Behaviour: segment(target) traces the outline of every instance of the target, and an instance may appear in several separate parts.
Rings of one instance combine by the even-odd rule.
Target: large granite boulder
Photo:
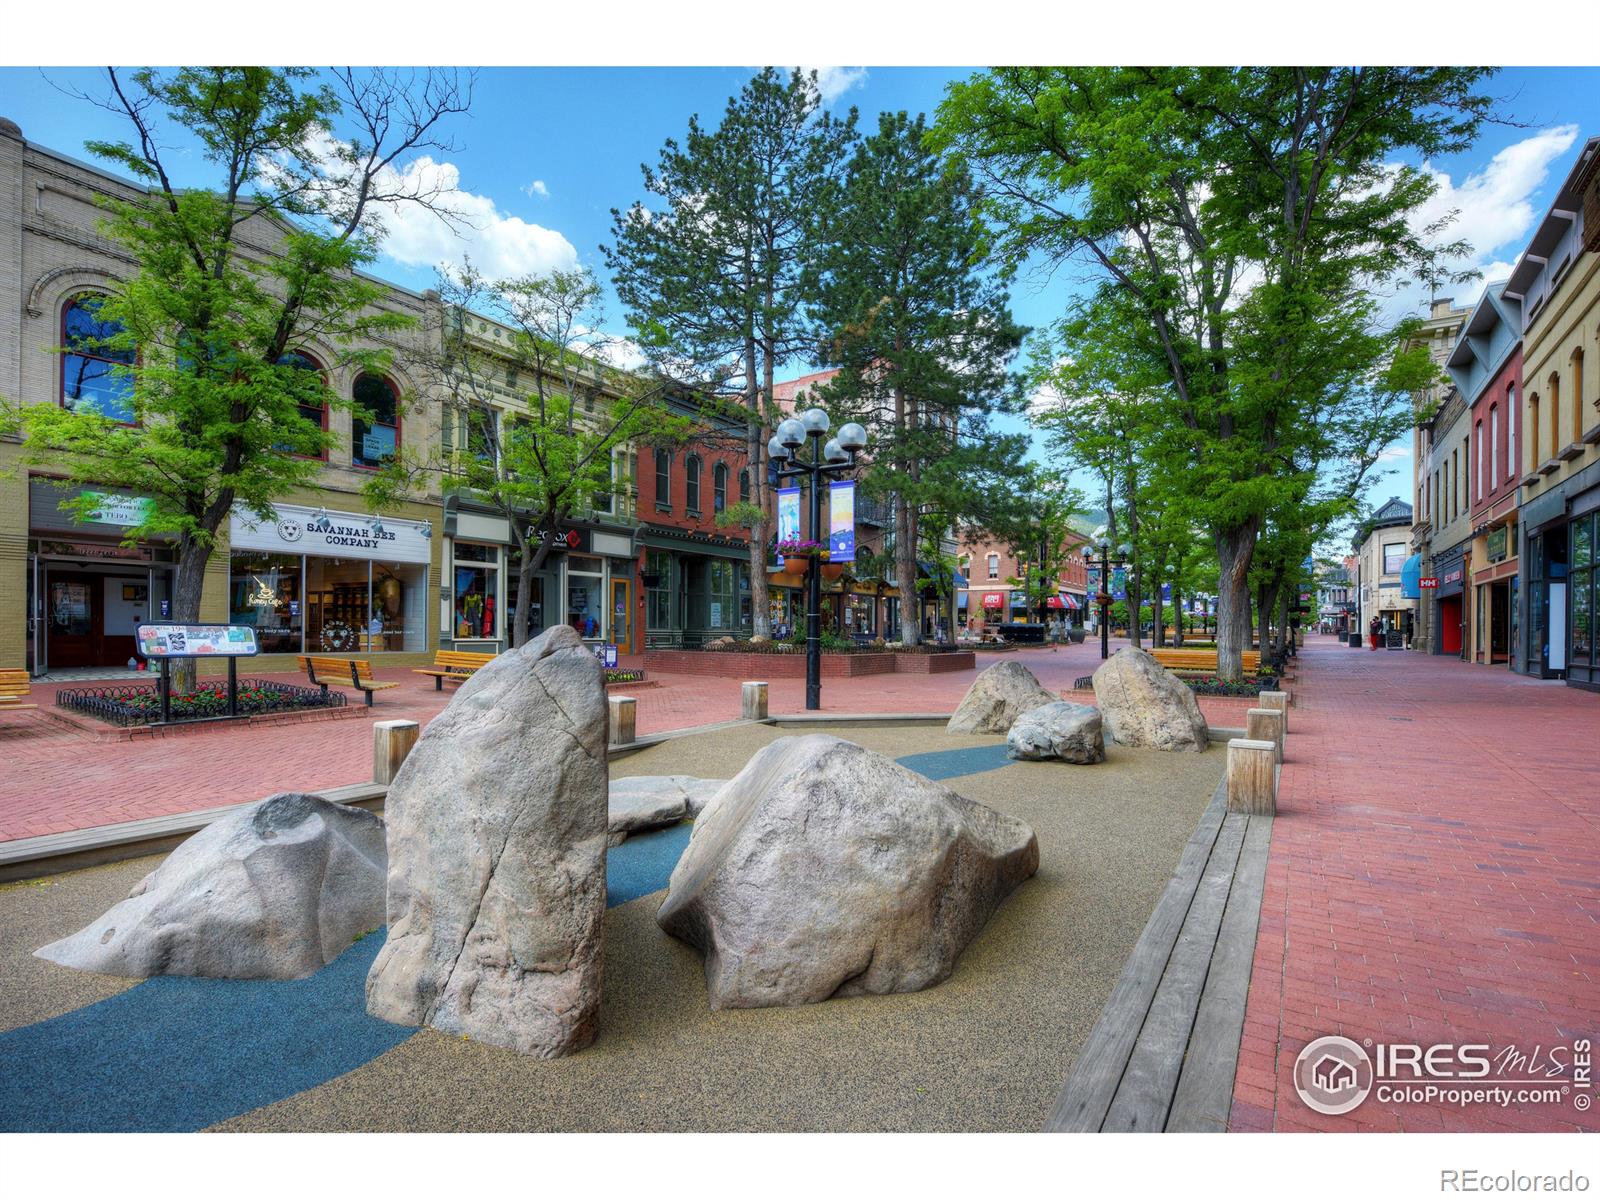
[[[423,1025],[546,1058],[578,1051],[594,1039],[600,1001],[607,833],[607,706],[599,662],[570,627],[557,626],[476,671],[423,733],[388,791],[388,936],[367,978],[367,1011],[397,1024]]]
[[[383,821],[374,814],[305,794],[282,792],[211,823],[181,844],[124,899],[87,927],[36,952],[39,957],[73,968],[126,977],[179,975],[242,979],[296,979],[311,975],[384,921],[385,842]]]
[[[609,787],[608,839],[611,846],[618,845],[632,833],[673,825],[686,818],[697,816],[707,802],[726,781],[719,779],[706,780],[684,775],[638,776],[611,780]]]
[[[1092,681],[1106,736],[1120,745],[1171,751],[1205,751],[1209,745],[1208,728],[1193,692],[1183,681],[1162,666],[1147,651],[1125,646],[1094,671]]]
[[[1020,820],[995,812],[858,745],[827,735],[780,738],[757,753],[702,814],[670,881],[670,891],[656,919],[664,930],[702,949],[712,1009],[799,1005],[835,997],[920,990],[943,980],[1004,898],[1039,867],[1035,833]]]
[[[1059,698],[1045,689],[1027,668],[1013,661],[1003,661],[983,671],[977,676],[947,725],[948,732],[976,734],[1002,734],[1008,731],[1017,716],[1026,711],[1054,701]]]
[[[1106,757],[1103,738],[1101,712],[1093,706],[1056,701],[1027,711],[1017,718],[1007,735],[1007,753],[1012,759],[1035,760],[1053,759],[1078,764],[1102,763]]]

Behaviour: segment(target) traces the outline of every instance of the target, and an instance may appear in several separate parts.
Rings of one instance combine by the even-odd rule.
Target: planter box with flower
[[[787,539],[777,544],[778,555],[783,559],[785,573],[793,575],[803,575],[814,559],[820,561],[823,579],[835,580],[842,577],[845,569],[844,564],[832,564],[828,561],[830,556],[828,548],[820,542],[802,539]]]

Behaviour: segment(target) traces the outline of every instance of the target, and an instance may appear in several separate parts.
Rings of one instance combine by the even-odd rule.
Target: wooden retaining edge
[[[1220,782],[1049,1114],[1045,1127],[1048,1131],[1225,1131],[1230,1109],[1270,841],[1272,819],[1226,813],[1226,780]]]

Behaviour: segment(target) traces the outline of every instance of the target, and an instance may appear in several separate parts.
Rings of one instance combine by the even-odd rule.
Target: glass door
[[[611,640],[617,647],[619,653],[627,654],[633,652],[631,614],[631,580],[613,578],[611,582]]]

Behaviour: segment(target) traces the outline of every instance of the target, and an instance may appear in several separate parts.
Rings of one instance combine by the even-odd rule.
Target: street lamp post
[[[1132,555],[1132,546],[1125,542],[1118,547],[1119,558],[1111,560],[1109,540],[1105,532],[1105,525],[1096,530],[1092,543],[1084,546],[1082,551],[1086,566],[1093,566],[1095,546],[1100,550],[1100,586],[1096,597],[1099,607],[1102,659],[1109,658],[1109,616],[1112,597],[1109,588],[1111,566],[1126,567]],[[1131,614],[1131,620],[1138,620],[1138,614]]]
[[[821,486],[825,477],[853,469],[857,453],[866,447],[865,428],[854,422],[847,423],[824,445],[821,440],[829,433],[827,413],[820,408],[809,409],[798,418],[791,417],[782,422],[767,447],[778,479],[796,478],[807,480],[810,490],[810,523],[812,540],[822,543]],[[821,557],[813,554],[808,567],[806,629],[806,710],[820,710]],[[809,442],[810,458],[801,459],[799,452]]]

